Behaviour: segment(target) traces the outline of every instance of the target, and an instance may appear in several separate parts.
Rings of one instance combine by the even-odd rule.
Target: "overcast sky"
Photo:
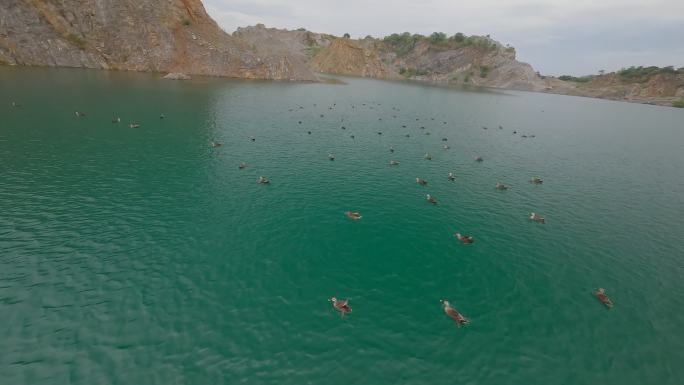
[[[263,23],[270,27],[293,29],[303,27],[309,30],[340,35],[348,32],[354,37],[374,36],[381,37],[395,32],[428,33],[441,31],[451,35],[457,32],[482,35],[490,34],[492,38],[516,48],[519,60],[529,63],[544,74],[558,75],[563,74],[581,75],[595,73],[601,69],[614,70],[633,65],[650,65],[684,67],[684,0],[426,0],[420,1],[388,0],[204,0],[207,11],[226,32],[232,33],[237,27]]]

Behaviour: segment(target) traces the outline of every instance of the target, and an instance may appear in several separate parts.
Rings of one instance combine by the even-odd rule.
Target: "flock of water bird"
[[[444,298],[440,302],[446,315],[455,321],[458,327],[468,324],[469,320],[465,317]],[[332,305],[333,309],[339,313],[341,317],[352,312],[348,299],[341,300],[332,296],[329,301]],[[598,288],[594,293],[598,300],[609,309],[613,307],[613,302],[607,295],[604,288]],[[476,239],[471,235],[467,235],[456,232],[453,237],[465,245],[472,245]],[[528,218],[533,221],[542,224],[546,224],[546,218],[533,211]],[[356,221],[363,219],[361,213],[353,211],[348,211],[344,213],[349,219]],[[509,189],[509,186],[497,181],[494,188],[501,191]],[[427,203],[438,205],[437,199],[430,194],[426,194]],[[269,184],[270,180],[265,176],[259,176],[257,180],[258,184]],[[537,184],[543,184],[543,178],[535,176],[530,179],[530,183]],[[364,102],[360,106],[372,109],[376,106],[381,106],[381,103],[371,102],[369,106]],[[221,142],[211,140],[209,147],[216,149],[222,146]],[[423,186],[427,185],[429,181],[416,176],[416,183]],[[443,150],[449,150],[448,138],[444,137],[442,146]],[[111,122],[117,124],[122,121],[120,116],[113,115]],[[75,110],[74,115],[78,118],[86,117],[86,113]],[[456,175],[450,171],[447,175],[448,181],[455,181]],[[132,128],[139,128],[141,124],[133,120],[128,126]],[[389,166],[397,166],[401,163],[394,159],[389,162]],[[330,152],[327,157],[331,162],[336,159],[334,153]],[[432,160],[432,155],[427,152],[424,156],[424,160]],[[242,169],[247,168],[247,163],[241,162],[237,168]],[[476,156],[473,161],[484,162],[484,157]],[[535,135],[520,134],[522,138],[535,138]],[[18,108],[22,105],[12,101],[12,107]],[[395,147],[390,145],[389,150],[391,154],[395,153]],[[333,110],[338,106],[334,103],[327,108]],[[163,113],[159,115],[159,120],[167,117]],[[256,137],[248,137],[252,142],[256,141]],[[400,111],[397,107],[392,107],[392,111]],[[312,136],[312,131],[308,129],[307,134]],[[355,135],[351,133],[350,138],[355,140]],[[357,109],[356,105],[352,104],[350,108]],[[503,126],[499,125],[497,129],[504,130]],[[304,106],[295,107],[303,111]],[[290,108],[288,112],[293,112],[296,108]],[[420,130],[426,130],[425,126],[420,126]],[[482,130],[487,130],[488,126],[482,126]],[[430,131],[425,131],[424,135],[430,135]],[[346,131],[346,126],[342,125],[341,129]],[[324,118],[325,114],[319,114],[320,118]],[[400,128],[408,128],[404,123]],[[514,130],[512,134],[518,134],[518,130]],[[397,114],[393,114],[392,118],[397,118]],[[442,125],[447,125],[447,121],[443,121]],[[378,131],[377,135],[382,135],[382,131]],[[409,138],[410,134],[406,133],[405,137]],[[300,119],[297,124],[303,124]],[[380,116],[377,120],[383,120]],[[434,117],[429,120],[435,121]],[[313,106],[318,107],[314,102]],[[414,120],[419,121],[420,117]]]
[[[470,322],[464,316],[445,299],[440,300],[446,315],[454,320],[459,327]],[[348,299],[342,300],[332,296],[329,301],[332,305],[333,309],[339,313],[341,317],[352,312]],[[594,294],[606,307],[611,308],[613,304],[603,288],[598,288]],[[474,244],[475,238],[471,235],[465,235],[457,232],[453,235],[457,240],[466,245]],[[529,216],[530,220],[542,224],[546,223],[545,217],[532,211]],[[351,220],[357,221],[362,219],[361,213],[354,211],[347,211],[343,213]],[[510,186],[498,181],[493,187],[498,191],[508,190]],[[539,185],[543,183],[543,178],[534,175],[528,182]],[[370,109],[381,106],[381,103],[371,102],[367,104],[363,102],[360,107],[366,107]],[[437,206],[438,200],[430,194],[426,194],[426,201]],[[270,181],[266,176],[260,176],[256,182],[267,185]],[[424,178],[416,177],[416,183],[426,187],[428,183]],[[445,150],[450,150],[447,137],[441,139],[444,143],[441,147]],[[447,177],[448,181],[456,181],[456,175],[452,172],[448,172]],[[393,159],[389,161],[389,166],[397,166],[401,163],[397,160]],[[523,138],[536,138],[535,134],[519,134]],[[293,112],[297,109],[304,110],[304,106],[300,105],[294,108],[290,108],[287,112]],[[336,158],[334,153],[328,152],[328,159],[333,162]],[[221,146],[221,142],[211,142],[210,147],[216,148]],[[473,161],[484,162],[484,157],[476,156]],[[432,160],[432,156],[429,152],[424,155],[425,160]],[[334,103],[328,106],[328,110],[334,110],[338,104]],[[390,154],[395,154],[395,148],[390,144],[389,149]],[[246,163],[242,162],[239,166],[241,170],[246,167]],[[396,107],[392,107],[392,111],[401,111]],[[341,124],[340,129],[344,130],[348,128]],[[307,130],[307,135],[312,135],[312,130]],[[350,134],[350,139],[355,139],[355,134]],[[325,114],[319,114],[319,118],[325,118]],[[426,130],[426,126],[420,126],[420,130]],[[424,131],[424,135],[430,135],[430,131]],[[357,109],[356,105],[352,104],[351,109]],[[504,130],[503,126],[499,125],[498,130]],[[488,126],[482,126],[482,130],[487,130]],[[383,131],[378,131],[377,135],[381,136]],[[397,114],[393,114],[391,118],[397,118]],[[298,125],[303,125],[302,121],[298,120]],[[442,121],[442,125],[447,125],[447,121]],[[513,130],[513,134],[518,134],[518,130]],[[403,124],[401,128],[406,129],[407,125]],[[406,133],[405,137],[410,138],[410,134]],[[312,107],[318,107],[315,102]],[[420,121],[420,118],[415,118],[415,121]],[[254,136],[249,139],[255,141]],[[434,116],[429,120],[434,121]],[[344,123],[344,117],[340,121]],[[380,122],[382,117],[377,118]]]

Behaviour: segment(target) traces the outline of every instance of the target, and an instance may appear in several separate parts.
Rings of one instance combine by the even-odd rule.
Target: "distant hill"
[[[582,77],[562,76],[558,78],[573,83],[575,87],[568,93],[576,95],[666,105],[674,105],[678,107],[684,107],[684,68],[662,67],[650,66],[652,67],[629,67],[616,72]]]

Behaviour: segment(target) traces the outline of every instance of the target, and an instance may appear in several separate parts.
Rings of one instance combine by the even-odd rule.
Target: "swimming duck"
[[[353,220],[358,220],[362,218],[361,214],[358,212],[354,212],[349,211],[345,212],[345,214],[347,217]]]
[[[399,165],[399,162],[395,160],[391,160],[389,164],[392,165]]]
[[[536,213],[532,212],[530,216],[530,219],[536,222],[543,224],[545,224],[545,218]]]
[[[483,160],[483,158],[479,156],[475,158],[475,161],[480,162],[484,161]]]
[[[223,145],[219,142],[214,142],[213,140],[210,144],[210,147],[214,148],[218,148],[219,147]]]
[[[241,162],[239,166],[238,167],[239,169],[243,169],[247,167],[247,164],[245,162]]]
[[[116,117],[116,116],[112,118],[112,123],[120,123],[121,120],[120,117]]]
[[[532,178],[530,182],[536,184],[541,184],[543,183],[543,179],[539,177],[536,177],[536,176]]]
[[[14,101],[11,103],[12,107],[21,107],[21,104],[17,103]]]
[[[444,150],[448,150],[450,147],[446,144],[444,144],[443,147]]]
[[[395,153],[393,152],[395,151],[393,146],[389,146],[391,147],[389,149],[391,153]]]
[[[354,136],[353,134],[349,136],[353,139],[355,138],[355,135]]]
[[[140,126],[140,124],[136,123],[130,123],[129,126],[131,128],[139,128]]]
[[[421,178],[416,177],[418,178],[416,178],[416,183],[417,183],[424,186],[427,185],[427,181]]]
[[[258,183],[261,184],[269,184],[270,182],[271,181],[267,178],[263,176],[260,176],[258,179]]]
[[[298,121],[298,125],[299,123],[301,126],[302,122],[303,121]]]
[[[311,135],[311,131],[307,131],[308,134]]]
[[[605,294],[605,289],[603,288],[598,288],[595,293],[596,297],[609,309],[613,307],[613,303],[609,297]]]
[[[410,134],[406,134],[405,137],[408,137],[406,138],[410,137]]]
[[[463,325],[469,324],[469,320],[467,319],[454,308],[450,306],[448,300],[440,300],[443,306],[445,314],[454,320],[459,328]]]
[[[433,204],[437,204],[437,200],[429,194],[426,195],[426,199],[429,203]]]
[[[249,139],[254,142],[256,139],[254,137],[250,137]]]
[[[378,135],[382,135],[382,132],[377,132]]]
[[[75,111],[74,113],[76,117],[81,117],[86,116],[86,114],[78,111]]]
[[[500,125],[499,124],[499,129],[501,130],[504,128]]]
[[[445,137],[446,138],[441,138],[443,139],[441,140],[445,142],[449,140]]]
[[[482,126],[482,129],[487,130],[488,128],[486,126]]]
[[[450,181],[454,181],[456,177],[453,173],[454,172],[449,172],[448,174],[448,178]]]
[[[165,118],[165,114],[163,113],[161,113],[159,117],[160,119],[164,119]]]
[[[340,313],[340,317],[343,318],[345,314],[351,313],[353,311],[352,310],[348,303],[350,301],[347,299],[343,300],[339,300],[335,297],[333,297],[328,300],[332,303],[334,309]]]
[[[424,157],[427,160],[432,160],[432,156],[428,153],[426,153]]]
[[[334,161],[335,159],[335,155],[331,153],[329,153],[328,156],[329,160]]]
[[[510,187],[500,182],[497,182],[495,186],[496,189],[499,190],[506,190]]]
[[[344,130],[347,128],[345,126],[341,126],[341,129]]]
[[[462,235],[462,234],[458,232],[453,235],[458,239],[458,240],[465,244],[470,244],[474,243],[474,238],[471,236],[466,235]]]

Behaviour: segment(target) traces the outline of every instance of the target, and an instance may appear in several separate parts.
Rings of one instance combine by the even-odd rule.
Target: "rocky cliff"
[[[315,75],[305,66],[300,66],[286,51],[264,55],[242,40],[226,34],[207,14],[200,0],[1,0],[0,5],[0,63],[26,65],[76,67],[144,71],[171,72],[236,77],[299,80],[315,80]]]
[[[311,62],[311,67],[315,70],[320,72],[378,78],[387,78],[391,76],[391,71],[381,59],[379,47],[372,43],[363,45],[359,44],[348,39],[334,39],[327,47],[323,49],[314,56]]]
[[[487,37],[471,36],[459,41],[446,39],[438,42],[432,42],[429,37],[414,35],[408,37],[409,41],[400,41],[394,45],[390,39],[367,38],[358,40],[300,31],[285,31],[257,26],[238,30],[234,35],[258,45],[270,41],[275,45],[288,48],[300,52],[303,59],[308,53],[307,62],[309,67],[317,72],[387,79],[407,79],[424,81],[536,91],[543,91],[552,88],[572,87],[557,79],[546,79],[538,75],[530,65],[516,60],[515,51],[512,47],[506,47]]]

